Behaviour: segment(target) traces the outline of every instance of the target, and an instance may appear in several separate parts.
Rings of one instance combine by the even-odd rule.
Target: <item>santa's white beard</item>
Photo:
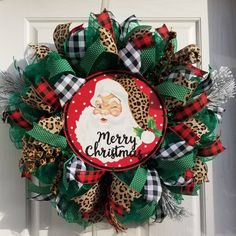
[[[134,144],[136,149],[141,144],[141,140],[135,135],[134,130],[135,127],[139,127],[132,116],[129,110],[125,112],[124,109],[119,116],[115,117],[111,115],[102,116],[100,115],[94,115],[93,112],[94,108],[90,106],[85,108],[82,113],[78,121],[76,121],[76,127],[75,132],[77,140],[81,145],[84,153],[86,153],[86,148],[89,146],[94,146],[95,142],[97,142],[99,137],[99,133],[101,132],[105,134],[108,130],[110,134],[110,138],[112,136],[118,137],[116,136],[118,135],[122,137],[127,136],[127,139],[131,140],[135,140],[135,144],[131,142],[127,144],[121,143],[117,143],[120,141],[118,140],[113,143],[107,144],[106,139],[100,139],[100,142],[98,144],[98,149],[112,150],[119,145],[119,150],[127,150],[127,152],[134,151]],[[123,155],[117,156],[106,156],[106,157],[98,155],[94,155],[88,154],[97,158],[104,163],[107,162],[112,162],[117,161],[123,158]],[[106,123],[101,123],[100,118],[108,119]],[[121,147],[124,145],[124,148]]]

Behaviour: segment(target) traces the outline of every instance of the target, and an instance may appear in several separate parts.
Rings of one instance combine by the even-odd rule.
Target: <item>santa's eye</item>
[[[98,101],[96,101],[95,104],[96,108],[101,108],[101,103]]]

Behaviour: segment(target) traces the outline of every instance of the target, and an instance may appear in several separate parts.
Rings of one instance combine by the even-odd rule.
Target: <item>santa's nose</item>
[[[101,109],[100,112],[101,115],[108,115],[109,114],[109,110],[105,109]]]

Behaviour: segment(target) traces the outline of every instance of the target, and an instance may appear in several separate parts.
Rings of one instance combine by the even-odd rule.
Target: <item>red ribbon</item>
[[[216,142],[214,142],[208,146],[204,147],[198,149],[198,155],[201,156],[207,157],[208,156],[213,156],[218,154],[224,151],[225,149],[222,144],[219,137],[214,141]]]
[[[168,39],[169,35],[169,31],[166,25],[164,23],[163,26],[159,28],[156,29],[156,30],[160,36],[164,39]]]
[[[18,109],[12,112],[8,112],[8,117],[17,125],[27,130],[28,130],[32,129],[32,125],[24,118],[20,110]]]
[[[80,182],[84,184],[93,184],[98,182],[105,173],[106,172],[102,170],[86,171],[81,170],[77,172],[76,171],[75,178],[78,182]]]
[[[199,139],[200,139],[193,131],[193,130],[183,123],[182,123],[178,124],[179,125],[169,127],[170,131],[171,130],[179,136],[182,140],[186,141],[187,144],[193,146],[194,146]]]
[[[193,180],[192,182],[191,182],[185,186],[182,186],[181,188],[181,192],[189,195],[192,195],[192,193],[194,189],[195,185]],[[194,178],[194,174],[191,170],[187,169],[189,170],[186,170],[185,174],[185,178],[184,176],[186,182],[189,181],[189,180]]]
[[[208,99],[205,93],[203,93],[196,99],[194,101],[179,109],[177,111],[175,114],[175,120],[178,121],[184,120],[188,118],[193,116],[195,114],[201,111],[208,103]]]
[[[196,67],[191,64],[186,65],[186,67],[195,75],[199,77],[203,77],[206,73],[207,75],[207,72],[200,69]]]
[[[48,104],[48,105],[56,108],[60,107],[60,103],[58,97],[58,96],[55,91],[51,88],[50,84],[43,78],[41,80],[34,88],[35,91],[38,95],[43,101],[44,103]]]

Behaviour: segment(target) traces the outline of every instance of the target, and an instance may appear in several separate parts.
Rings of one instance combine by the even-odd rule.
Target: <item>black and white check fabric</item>
[[[80,87],[85,81],[85,79],[76,77],[74,75],[68,74],[69,75],[64,75],[55,83],[54,87],[55,91],[58,95],[61,106],[63,107],[67,101],[71,99],[73,95],[77,92]]]
[[[137,26],[138,24],[138,20],[135,15],[132,15],[126,19],[123,23],[122,22],[120,26],[121,40],[122,40],[132,28],[132,25]]]
[[[189,179],[188,178],[187,182],[183,176],[180,176],[177,180],[167,181],[163,181],[166,186],[186,186],[191,183],[194,179],[193,178]]]
[[[223,107],[216,106],[212,106],[210,105],[208,106],[207,107],[207,108],[217,114],[216,115],[216,116],[219,122],[222,122],[222,117],[225,110]]]
[[[51,201],[54,197],[55,196],[51,193],[47,194],[37,194],[33,195],[29,198],[30,200],[43,201]]]
[[[144,186],[144,198],[148,201],[155,201],[158,203],[161,197],[162,192],[162,188],[160,179],[158,174],[156,170],[148,170],[147,173],[147,180]]]
[[[159,158],[163,160],[173,161],[181,157],[187,153],[187,152],[192,151],[194,147],[187,144],[186,143],[185,141],[179,141],[181,142],[173,143],[172,143],[164,147],[159,150],[158,151],[152,158],[156,159]]]
[[[55,207],[58,214],[59,215],[63,214],[62,213],[61,208],[61,197],[58,195],[55,200]]]
[[[140,54],[141,54],[140,50],[136,49],[132,43],[128,42],[125,48],[121,49],[119,52],[119,56],[121,60],[122,60],[124,64],[130,71],[134,73],[138,73],[140,72],[141,64],[141,58]]]
[[[183,75],[187,80],[190,80],[193,75],[190,70],[189,70],[184,69],[180,70],[173,72],[167,76],[167,80],[168,79],[172,80],[177,78],[179,74]]]
[[[69,59],[70,57],[71,62],[75,65],[78,64],[79,59],[80,59],[84,56],[86,48],[86,41],[85,34],[84,30],[79,30],[81,31],[77,31],[71,34],[69,38],[66,42],[66,54]]]
[[[163,208],[161,204],[159,205],[158,206],[158,207],[156,211],[155,218],[155,222],[157,223],[161,223],[164,219],[166,216],[166,214],[164,214]]]
[[[75,156],[69,161],[68,165],[67,163],[66,172],[66,178],[68,182],[73,181],[73,180],[77,182],[79,189],[83,184],[79,182],[75,179],[76,172],[79,170],[86,170],[86,168],[85,164],[79,157]]]
[[[115,24],[117,29],[118,29],[120,37],[120,40],[123,40],[126,36],[129,31],[133,28],[138,25],[138,20],[135,15],[132,15],[125,20],[120,24],[116,20],[112,14],[110,16],[112,20],[113,24]]]

